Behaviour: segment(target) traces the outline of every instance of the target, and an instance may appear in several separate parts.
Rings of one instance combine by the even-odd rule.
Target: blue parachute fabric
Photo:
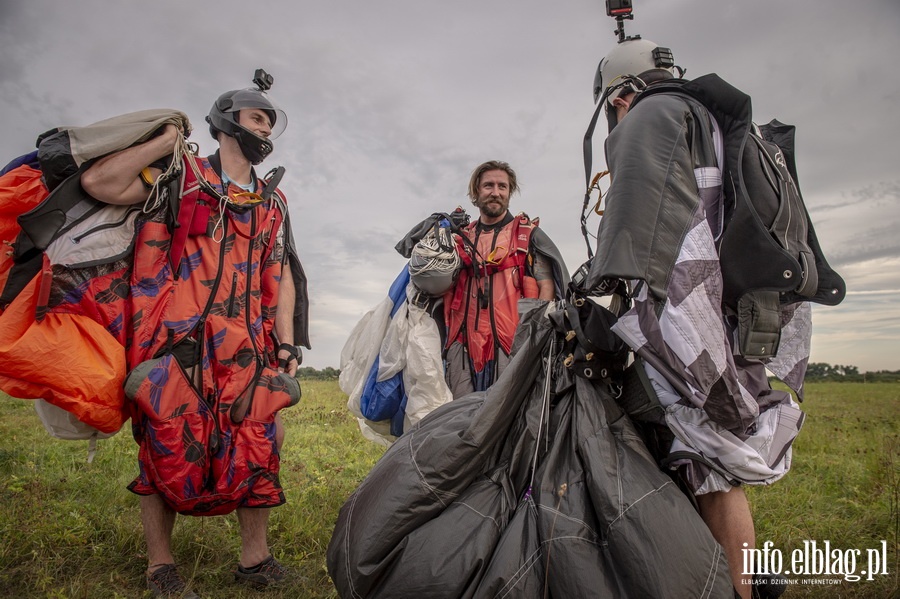
[[[393,420],[399,414],[399,423],[402,435],[403,409],[406,403],[406,395],[402,379],[402,373],[397,373],[385,381],[377,381],[377,375],[380,361],[377,356],[368,375],[360,401],[360,410],[364,417],[373,421]],[[406,300],[406,288],[410,280],[408,266],[406,264],[389,289],[388,296],[393,302],[391,317],[395,316],[397,312]],[[396,424],[392,422],[392,435]]]
[[[474,391],[485,391],[495,382],[494,372],[496,361],[494,360],[489,360],[485,365],[482,371],[474,373]]]
[[[390,431],[392,436],[399,437],[404,433],[404,425],[408,396],[404,391],[403,396],[399,408],[392,418],[391,421]]]
[[[406,298],[406,289],[410,280],[410,276],[409,269],[407,264],[392,284],[389,290],[388,295],[394,303],[394,306],[391,312],[391,316],[394,316]]]
[[[0,176],[4,175],[18,167],[25,165],[35,169],[40,169],[40,164],[37,157],[38,153],[36,149],[34,151],[16,158],[11,161],[0,170]]]
[[[405,397],[405,392],[402,381],[402,373],[398,373],[384,381],[376,381],[379,364],[379,357],[376,358],[360,399],[360,409],[364,417],[373,421],[391,420],[398,411]]]

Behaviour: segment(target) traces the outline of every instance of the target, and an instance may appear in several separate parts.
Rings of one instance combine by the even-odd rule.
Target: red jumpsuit
[[[140,475],[128,487],[137,494],[159,493],[178,512],[199,515],[226,514],[238,507],[272,507],[285,502],[278,478],[279,456],[275,441],[275,412],[300,400],[297,379],[276,371],[273,332],[284,249],[278,234],[283,218],[279,204],[273,200],[242,206],[224,204],[199,190],[186,192],[201,194],[183,252],[170,263],[170,231],[162,210],[141,224],[136,240],[130,297],[131,339],[126,355],[131,372],[126,382],[126,395],[133,400],[134,435],[139,444]],[[221,180],[207,159],[196,159],[204,177],[222,193]],[[231,197],[242,190],[231,185],[227,191]]]

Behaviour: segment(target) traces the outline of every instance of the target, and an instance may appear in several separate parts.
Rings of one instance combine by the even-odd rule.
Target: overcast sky
[[[510,202],[513,210],[541,217],[541,225],[559,245],[571,271],[587,258],[578,223],[583,193],[582,138],[593,110],[592,83],[597,62],[615,46],[614,21],[606,16],[604,0],[379,0],[192,1],[0,0],[0,163],[32,150],[36,135],[57,125],[81,125],[139,109],[166,107],[186,111],[196,127],[192,137],[206,154],[215,148],[203,120],[215,98],[224,91],[249,86],[254,69],[262,66],[276,77],[271,95],[289,115],[289,124],[263,171],[282,163],[288,170],[281,186],[290,200],[295,235],[310,283],[312,351],[307,352],[305,365],[336,367],[350,328],[383,297],[405,260],[392,247],[415,223],[432,213],[470,205],[464,194],[471,169],[488,158],[506,160],[517,170],[523,191]],[[848,297],[838,308],[814,308],[813,361],[857,365],[863,370],[900,369],[900,116],[900,34],[900,4],[894,0],[845,1],[823,0],[724,2],[718,0],[635,0],[635,18],[625,30],[671,48],[690,79],[713,71],[752,96],[755,121],[779,120],[797,125],[799,181],[827,258],[847,281]],[[602,168],[605,127],[598,126],[594,147],[596,170]]]

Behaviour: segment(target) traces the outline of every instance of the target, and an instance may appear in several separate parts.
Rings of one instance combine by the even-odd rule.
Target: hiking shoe
[[[165,564],[152,573],[147,575],[147,587],[151,592],[154,597],[158,597],[166,599],[200,599],[199,595],[188,589],[187,585],[178,572],[175,564]]]
[[[766,575],[754,574],[754,585],[752,591],[752,599],[776,599],[784,593],[787,587],[787,579],[779,574]]]
[[[247,584],[258,589],[271,588],[280,584],[292,572],[270,556],[255,566],[248,568],[243,567],[239,563],[234,573],[235,581]]]

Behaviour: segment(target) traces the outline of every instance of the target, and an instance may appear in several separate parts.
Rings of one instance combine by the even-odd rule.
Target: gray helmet
[[[622,41],[605,57],[601,60],[595,73],[593,90],[595,103],[602,98],[611,104],[613,99],[624,93],[639,91],[652,82],[674,77],[676,69],[680,74],[684,71],[675,65],[672,51],[668,48],[661,47],[651,41],[635,36]]]
[[[424,294],[435,297],[444,293],[451,288],[461,265],[461,261],[458,253],[449,227],[443,226],[431,230],[413,247],[409,262],[409,271],[413,284]]]
[[[433,268],[435,260],[426,258],[414,252],[409,260],[409,269],[413,285],[426,295],[434,297],[440,296],[451,288],[454,282],[457,271],[452,259],[448,257],[440,259],[441,267]]]
[[[258,164],[264,160],[274,148],[272,141],[283,132],[287,124],[286,114],[274,104],[265,92],[259,89],[248,88],[226,92],[218,97],[206,119],[210,126],[210,133],[216,140],[219,131],[235,138],[244,156],[253,164]],[[271,133],[268,138],[260,137],[237,123],[239,110],[257,108],[266,112],[270,119]]]

